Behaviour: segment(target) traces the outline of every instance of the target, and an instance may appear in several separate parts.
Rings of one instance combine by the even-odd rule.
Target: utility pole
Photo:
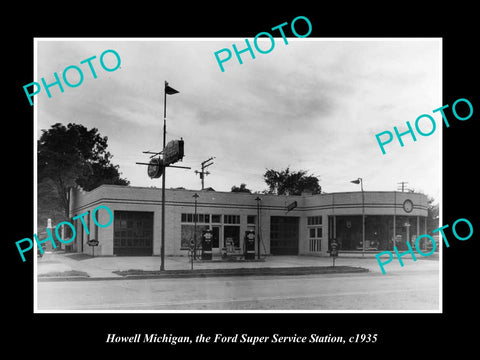
[[[404,181],[397,183],[398,185],[399,183],[399,186],[397,190],[401,190],[403,193],[405,190],[405,184],[408,184],[408,182],[402,182]]]
[[[202,184],[202,190],[204,190],[204,181],[205,175],[211,174],[207,171],[204,170],[209,166],[213,164],[213,162],[209,163],[207,163],[215,158],[216,157],[212,157],[206,160],[201,163],[201,171],[199,171],[195,170],[195,174],[199,174]]]

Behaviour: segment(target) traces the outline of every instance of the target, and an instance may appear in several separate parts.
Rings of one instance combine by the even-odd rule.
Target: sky
[[[243,65],[239,63],[234,54],[221,71],[214,56],[215,52],[236,44],[239,50],[245,48],[245,38],[163,39],[36,39],[36,67],[33,81],[54,82],[54,71],[61,77],[66,66],[77,65],[83,70],[84,80],[77,88],[64,85],[63,94],[56,85],[50,88],[52,97],[48,98],[44,89],[34,98],[36,125],[34,139],[39,140],[43,129],[48,129],[55,123],[75,123],[97,128],[102,136],[108,136],[108,150],[113,156],[112,161],[132,186],[161,187],[161,179],[149,179],[146,166],[134,164],[150,160],[142,151],[160,151],[162,144],[164,100],[163,88],[165,80],[180,93],[167,96],[167,141],[183,138],[185,142],[185,158],[178,164],[192,169],[167,169],[166,188],[182,187],[195,190],[201,189],[200,177],[193,171],[201,169],[201,162],[215,156],[204,185],[219,191],[228,191],[244,182],[253,192],[268,189],[262,177],[267,169],[307,170],[310,175],[317,176],[323,192],[360,191],[360,186],[349,182],[362,177],[365,191],[395,191],[402,181],[409,183],[405,187],[425,193],[438,201],[441,195],[441,115],[432,111],[442,106],[442,86],[441,39],[433,38],[378,39],[306,38],[288,38],[288,46],[280,36],[271,52],[263,55],[254,49],[255,59],[247,52],[242,54]],[[374,135],[397,126],[400,132],[407,130],[406,120],[414,127],[415,121],[421,114],[430,114],[437,122],[436,132],[429,136],[416,135],[416,143],[408,134],[402,138],[406,146],[401,147],[397,139],[385,146],[386,154],[382,153]],[[109,49],[115,50],[121,58],[121,66],[113,72],[104,71],[99,62],[100,54]],[[92,63],[98,77],[94,79],[88,65],[79,62],[96,55]],[[114,67],[117,61],[110,52],[104,58],[107,67]],[[433,126],[423,119],[419,126],[426,134]],[[78,82],[75,71],[69,70],[69,82]],[[268,49],[271,41],[267,39],[258,43],[262,49]]]

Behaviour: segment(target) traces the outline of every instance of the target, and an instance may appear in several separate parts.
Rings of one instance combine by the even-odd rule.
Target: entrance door
[[[121,211],[114,210],[114,242],[113,251],[114,255],[125,256],[152,256],[153,252],[153,212]]]
[[[298,247],[299,239],[299,217],[291,217],[271,216],[270,246],[272,255],[298,255],[299,251]]]
[[[212,226],[213,239],[212,240],[212,254],[215,254],[220,253],[220,233],[221,227],[219,226]]]

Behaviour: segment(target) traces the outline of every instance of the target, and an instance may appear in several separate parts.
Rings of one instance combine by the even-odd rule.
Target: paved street
[[[110,280],[45,282],[38,282],[38,310],[80,310],[93,311],[116,310],[373,310],[429,310],[434,311],[439,309],[439,279],[436,261],[425,260],[414,262],[410,261],[402,268],[392,266],[392,270],[385,275],[377,272],[354,274],[311,275],[293,276],[260,276],[174,279]],[[371,260],[365,259],[369,264]]]

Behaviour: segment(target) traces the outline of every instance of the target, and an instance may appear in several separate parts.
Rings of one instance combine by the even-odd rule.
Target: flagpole
[[[165,188],[166,168],[162,160],[163,171],[162,180],[162,202],[161,225],[161,262],[160,271],[165,271]],[[164,93],[164,112],[163,135],[163,143],[162,152],[165,152],[166,141],[166,90],[167,82],[165,80]]]

